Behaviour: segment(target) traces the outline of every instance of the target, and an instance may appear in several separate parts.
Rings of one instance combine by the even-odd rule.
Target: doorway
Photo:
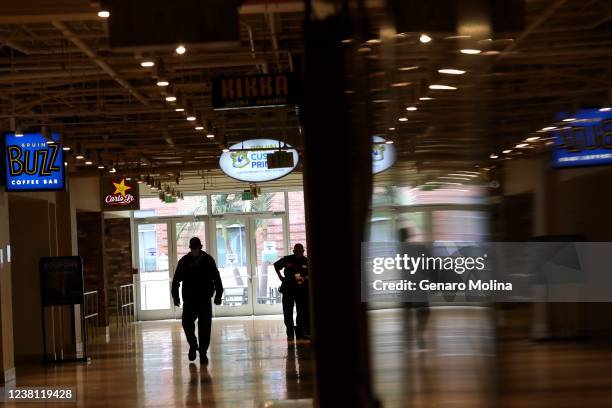
[[[280,282],[272,264],[287,253],[288,233],[286,212],[270,212],[266,213],[232,214],[192,217],[165,217],[146,218],[135,220],[135,243],[139,272],[137,280],[137,311],[139,320],[178,319],[181,315],[181,307],[174,306],[171,296],[171,283],[179,259],[189,252],[188,242],[191,237],[198,236],[201,240],[205,251],[212,255],[217,263],[224,288],[221,306],[214,306],[213,312],[214,316],[240,316],[282,313],[281,296],[279,292]]]

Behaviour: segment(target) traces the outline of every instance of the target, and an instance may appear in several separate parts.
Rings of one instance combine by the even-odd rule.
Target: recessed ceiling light
[[[541,129],[536,132],[545,132],[557,129],[555,126],[547,126],[549,127],[544,127]]]
[[[532,136],[534,137],[530,137],[525,139],[526,141],[531,142],[536,141],[540,139],[540,137],[536,136]]]
[[[348,44],[352,42],[353,40],[349,38],[341,40],[341,43]]]
[[[186,51],[186,50],[185,46],[181,45],[178,45],[175,51],[176,51],[177,54],[181,55],[185,53]]]
[[[389,127],[388,129],[389,131],[393,131],[397,129],[394,127]]]
[[[221,150],[226,153],[230,151],[230,149],[226,147]]]
[[[24,135],[23,131],[20,129],[15,130],[15,134],[14,132],[15,137],[23,137]]]
[[[405,67],[401,67],[397,69],[400,71],[408,71],[415,70],[421,68],[418,66],[409,66]]]
[[[401,122],[405,122],[408,121],[408,118],[404,117],[400,117],[398,120]]]
[[[116,173],[116,169],[114,167],[110,169],[109,172],[110,173]]]
[[[391,84],[392,87],[405,87],[410,85],[412,83],[408,82],[399,82]]]
[[[101,164],[96,167],[99,169],[104,169],[105,167],[105,166]]]
[[[214,133],[207,133],[206,137],[209,138],[213,138],[215,137]]]
[[[512,150],[510,149],[506,149],[508,150],[503,150],[502,153],[507,154],[512,152]]]
[[[434,90],[456,90],[457,88],[453,86],[437,84],[434,84],[429,86],[429,89]]]
[[[519,144],[518,144],[514,147],[519,148],[524,148],[530,146],[526,143],[521,143]]]
[[[428,43],[432,41],[432,39],[429,35],[425,34],[421,34],[419,38],[419,41],[422,43]]]
[[[200,131],[205,129],[204,128],[203,126],[196,126],[195,129],[196,130]]]
[[[196,119],[197,118],[193,115],[190,115],[186,117],[186,120],[191,121],[195,121]]]
[[[416,111],[418,108],[415,106],[410,106],[405,109],[408,111]]]
[[[446,40],[457,39],[468,39],[472,37],[469,35],[454,35],[456,36],[451,36],[445,37]]]
[[[499,156],[495,154],[491,154],[489,157],[492,159],[495,159],[499,157]]]
[[[96,14],[101,18],[106,18],[110,17],[110,12],[107,10],[101,10]]]
[[[501,53],[502,52],[495,50],[487,50],[489,51],[482,52],[481,56],[482,55],[488,55],[486,56],[497,55]]]
[[[443,69],[439,69],[438,72],[444,74],[456,75],[460,75],[465,74],[466,71],[464,70],[456,69],[447,68]]]
[[[566,118],[561,121],[565,122],[571,122],[577,120],[574,118]]]
[[[94,163],[90,160],[86,160],[88,161],[85,161],[85,165],[91,165]]]
[[[65,146],[61,149],[64,151],[69,151],[72,149],[68,146]]]
[[[80,160],[84,159],[84,155],[80,154],[77,154],[76,157],[76,159]]]
[[[155,65],[154,61],[150,60],[143,60],[140,65],[143,67],[153,67]]]
[[[174,96],[168,95],[170,96],[166,96],[165,100],[168,102],[173,102],[177,100],[178,99]]]
[[[477,49],[461,49],[460,52],[464,54],[473,55],[480,54],[481,52],[481,50]]]
[[[159,79],[157,82],[157,86],[164,87],[169,85],[169,81],[168,81],[164,79]]]
[[[380,44],[381,42],[381,40],[379,39],[371,39],[366,41],[367,44]]]
[[[435,98],[429,97],[420,97],[419,100],[424,101],[432,100]]]
[[[183,112],[184,110],[184,108],[175,108],[175,111],[178,112]]]
[[[612,111],[612,107],[603,107],[598,110],[601,112],[605,112]]]
[[[392,144],[395,142],[392,140],[389,140],[385,141],[385,144]]]

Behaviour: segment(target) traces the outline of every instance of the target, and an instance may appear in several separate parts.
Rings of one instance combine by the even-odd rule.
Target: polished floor
[[[496,341],[490,310],[485,308],[434,308],[426,331],[424,349],[415,343],[415,319],[411,310],[386,310],[370,312],[373,377],[375,389],[384,407],[574,407],[579,404],[590,407],[612,407],[612,346],[594,342],[535,342],[519,338],[508,342]],[[19,366],[17,370],[17,386],[76,386],[79,407],[170,407],[174,406],[237,407],[311,407],[314,385],[314,356],[309,342],[298,342],[288,347],[281,316],[252,318],[227,318],[214,320],[209,367],[203,367],[198,363],[190,364],[187,359],[187,347],[179,321],[164,321],[137,323],[128,328],[113,331],[110,342],[98,341],[92,347],[92,360],[90,364],[39,365]],[[10,406],[23,407],[44,405],[19,403]]]

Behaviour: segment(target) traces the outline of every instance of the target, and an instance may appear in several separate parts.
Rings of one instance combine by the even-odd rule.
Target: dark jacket
[[[274,267],[277,271],[284,270],[284,278],[281,285],[281,292],[284,293],[288,290],[306,290],[308,286],[307,281],[308,271],[307,264],[307,260],[306,256],[298,257],[294,254],[283,257],[274,263]],[[298,284],[295,277],[298,273],[307,280],[302,284]]]
[[[184,303],[194,304],[206,302],[215,294],[215,299],[221,299],[223,291],[223,287],[219,272],[213,258],[203,250],[201,255],[198,259],[189,254],[185,255],[179,261],[174,276],[172,284],[172,295],[174,299],[179,299],[179,288],[180,282],[183,282],[182,289],[182,297]]]

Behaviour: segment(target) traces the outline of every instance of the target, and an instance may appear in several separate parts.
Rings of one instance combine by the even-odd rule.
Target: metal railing
[[[134,284],[125,284],[115,288],[116,298],[117,326],[121,325],[122,326],[135,321],[135,313],[134,290]]]
[[[99,324],[99,301],[98,290],[90,291],[84,293],[84,320],[85,328],[84,328],[86,344],[92,344],[95,337],[95,331]]]

